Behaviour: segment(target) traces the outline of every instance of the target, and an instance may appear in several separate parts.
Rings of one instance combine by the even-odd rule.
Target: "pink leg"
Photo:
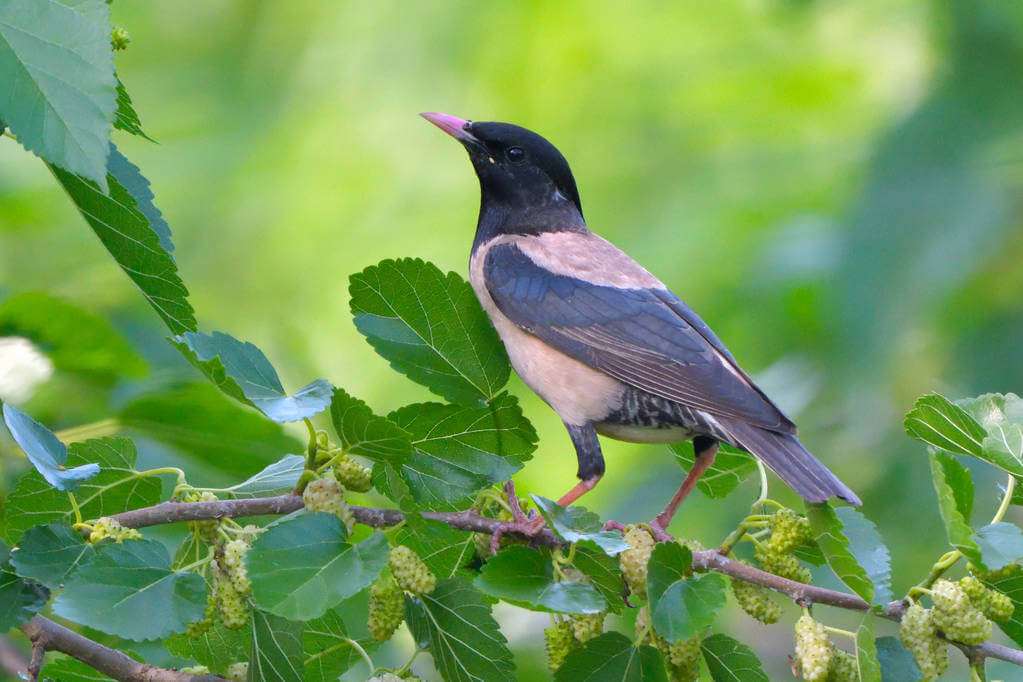
[[[649,524],[656,540],[669,541],[673,539],[666,530],[677,510],[699,479],[713,463],[718,449],[718,444],[715,440],[711,446],[697,453],[692,467],[678,490],[661,513]]]
[[[546,525],[545,519],[540,514],[532,518],[525,517],[519,506],[512,481],[507,481],[505,488],[515,521],[500,524],[492,534],[490,544],[492,553],[496,554],[499,548],[500,539],[505,533],[512,532],[519,533],[528,537],[532,537],[539,533]],[[602,475],[598,475],[579,482],[567,493],[558,500],[558,504],[564,507],[569,505],[587,492],[593,489],[599,481]]]

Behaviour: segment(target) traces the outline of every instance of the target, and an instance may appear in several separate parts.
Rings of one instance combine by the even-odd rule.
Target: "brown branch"
[[[9,637],[4,636],[0,636],[0,667],[10,678],[26,679],[28,675],[28,668],[30,661],[14,644]]]
[[[22,632],[30,639],[34,651],[60,651],[121,682],[224,682],[224,678],[207,674],[191,674],[157,667],[136,661],[123,653],[107,647],[74,632],[44,617],[37,615],[21,626]],[[29,670],[32,675],[32,665]]]
[[[276,497],[185,503],[168,502],[112,516],[126,527],[138,528],[176,522],[290,513],[303,507],[301,495],[287,494]],[[850,610],[869,611],[871,607],[867,602],[855,595],[792,581],[728,558],[716,550],[693,552],[693,567],[698,570],[712,570],[782,593],[801,605],[821,604]],[[423,512],[422,517],[441,522],[453,528],[466,531],[493,534],[503,522],[468,511],[456,512]],[[1023,666],[1023,651],[988,642],[972,647],[953,642],[971,659],[994,658]],[[356,521],[372,527],[387,527],[397,525],[405,519],[402,512],[392,509],[351,506]],[[531,538],[514,532],[506,534],[538,546],[561,547],[568,545],[548,528]],[[907,606],[903,601],[892,601],[877,615],[899,622]]]

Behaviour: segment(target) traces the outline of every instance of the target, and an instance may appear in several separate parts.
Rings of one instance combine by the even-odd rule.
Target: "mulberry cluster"
[[[765,624],[773,624],[781,618],[782,608],[770,598],[770,592],[762,586],[732,577],[731,583],[732,591],[737,603],[748,615]]]
[[[203,619],[188,624],[186,630],[186,635],[191,638],[198,638],[207,632],[213,625],[217,610],[217,601],[213,590],[211,590],[208,596],[204,615]]]
[[[641,526],[628,526],[623,536],[625,542],[629,544],[630,548],[622,552],[619,557],[621,572],[632,593],[641,599],[646,597],[647,575],[647,566],[656,541],[647,529]]]
[[[303,492],[303,500],[306,510],[313,512],[324,512],[336,515],[345,525],[350,534],[354,528],[355,519],[345,500],[343,491],[337,480],[332,477],[323,477],[309,483]]]
[[[670,680],[674,682],[695,682],[699,679],[702,637],[697,635],[685,640],[679,640],[673,643],[669,643],[659,636],[655,637],[658,648],[662,651],[668,668]]]
[[[212,543],[216,541],[218,529],[220,525],[220,521],[215,519],[207,519],[188,523],[189,527],[202,539],[208,543]],[[204,492],[192,491],[183,497],[183,502],[193,503],[196,502],[208,502],[218,500],[217,496],[211,492],[205,491]]]
[[[363,493],[369,491],[372,486],[372,470],[346,455],[334,464],[334,475],[338,482],[347,490]]]
[[[230,665],[227,669],[225,677],[232,682],[246,682],[248,675],[249,662],[237,662]]]
[[[92,524],[92,529],[88,538],[89,542],[94,544],[106,538],[112,538],[116,543],[121,543],[127,539],[140,539],[143,537],[137,529],[124,527],[117,521],[109,517],[101,517]]]
[[[812,533],[810,525],[807,519],[797,514],[792,509],[781,509],[772,515],[769,521],[769,527],[772,533],[768,542],[777,551],[783,553],[790,553],[800,546],[812,541]]]
[[[991,637],[992,623],[974,603],[961,585],[941,578],[932,585],[931,595],[933,602],[933,619],[935,627],[944,633],[948,639],[971,645],[975,645]]]
[[[593,614],[579,614],[571,616],[571,627],[574,638],[578,643],[583,643],[601,634],[604,628],[605,612],[601,612]]]
[[[404,602],[403,593],[391,578],[387,577],[376,582],[370,590],[368,621],[368,628],[373,638],[379,641],[389,640],[404,618]]]
[[[938,638],[931,610],[925,609],[918,603],[912,603],[903,615],[900,626],[900,640],[913,655],[922,674],[924,682],[932,682],[948,668],[949,662],[946,643]]]
[[[833,649],[827,682],[859,682],[860,677],[858,664],[855,656],[843,650]]]
[[[823,625],[815,620],[809,615],[804,613],[797,621],[795,625],[795,654],[801,670],[803,678],[809,682],[824,682],[828,677],[830,666],[834,653],[833,647]]]
[[[235,583],[229,571],[217,560],[213,560],[210,565],[214,583],[214,588],[221,621],[227,629],[239,629],[245,625],[248,620],[248,604],[244,596],[236,590]]]
[[[401,589],[416,595],[431,593],[434,589],[437,581],[436,577],[414,551],[406,546],[400,545],[390,549],[389,560],[389,566],[395,581]]]
[[[249,548],[249,542],[241,537],[225,543],[223,553],[223,568],[227,573],[235,591],[242,596],[247,596],[251,594],[251,582],[247,576],[247,570],[243,559]]]
[[[1006,621],[1012,616],[1014,609],[1013,601],[1006,595],[994,589],[988,587],[977,577],[970,575],[958,580],[959,585],[967,595],[972,603],[983,612],[986,617],[996,621]]]
[[[118,51],[125,50],[131,41],[130,37],[126,29],[119,27],[114,27],[111,32],[111,45],[114,51]]]
[[[565,658],[575,645],[575,640],[573,632],[573,625],[569,620],[564,620],[544,630],[546,651],[548,656],[548,665],[550,672],[554,673],[562,664]]]
[[[765,542],[757,545],[754,551],[754,557],[763,570],[787,579],[802,583],[810,583],[812,578],[810,571],[805,566],[801,565],[795,557],[790,554],[779,551],[773,543]]]

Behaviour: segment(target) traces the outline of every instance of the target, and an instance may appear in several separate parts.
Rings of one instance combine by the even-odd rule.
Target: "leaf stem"
[[[121,427],[119,420],[115,418],[110,418],[73,427],[55,432],[58,439],[64,442],[74,442],[84,440],[90,437],[99,437],[113,435],[117,433]]]
[[[369,668],[369,674],[372,676],[375,671],[375,666],[370,656],[360,644],[355,640],[347,637],[347,642],[354,648]]]
[[[318,449],[318,441],[316,429],[308,417],[303,420],[306,425],[309,432],[310,437],[307,449],[305,468],[306,470],[316,472],[315,460]]]
[[[826,625],[824,625],[824,630],[830,633],[850,638],[855,641],[857,634],[848,630],[838,628]]]
[[[765,466],[759,458],[754,458],[758,467],[760,478],[760,493],[757,499],[750,507],[755,508],[767,501],[768,491],[768,479]]]
[[[1016,483],[1016,479],[1013,475],[1009,474],[1007,478],[1007,482],[1001,503],[999,507],[991,521],[992,524],[1001,522],[1010,505]]]
[[[68,498],[69,500],[76,519],[76,523],[81,524],[83,520],[80,509],[78,505],[75,497],[72,491],[67,491]]]

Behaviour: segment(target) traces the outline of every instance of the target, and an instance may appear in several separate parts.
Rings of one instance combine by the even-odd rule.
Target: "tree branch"
[[[32,643],[33,651],[60,651],[121,682],[224,682],[224,678],[214,675],[184,673],[141,663],[116,650],[107,647],[74,632],[44,617],[37,615],[20,627]],[[38,675],[38,670],[33,671],[31,665],[28,673]]]
[[[176,522],[290,513],[303,507],[302,497],[291,493],[275,497],[188,503],[167,502],[150,507],[124,512],[110,517],[127,527],[137,528]],[[698,570],[713,570],[782,593],[801,605],[820,604],[851,610],[869,611],[871,607],[867,602],[855,595],[792,581],[731,559],[712,549],[693,553],[693,567]],[[460,512],[422,512],[422,517],[440,522],[459,530],[491,534],[503,523],[467,510]],[[979,658],[994,658],[1023,666],[1023,651],[988,642],[971,647],[953,642],[972,660]],[[404,520],[403,512],[393,509],[351,506],[355,521],[373,527],[387,527],[397,525]],[[548,528],[531,538],[512,531],[506,534],[537,546],[562,547],[567,545]],[[892,601],[877,615],[899,622],[908,605],[902,601]]]

